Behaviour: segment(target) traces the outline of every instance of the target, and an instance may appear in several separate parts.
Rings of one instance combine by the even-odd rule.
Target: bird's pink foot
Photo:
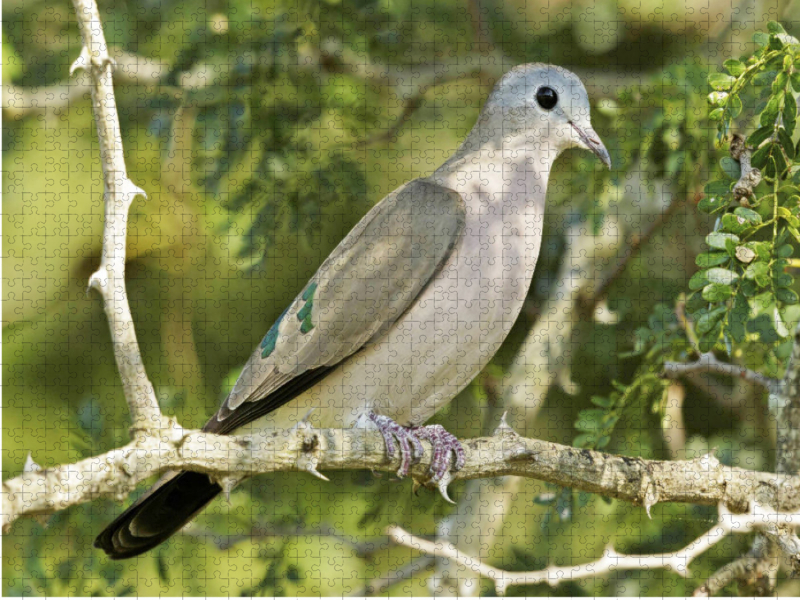
[[[425,440],[432,444],[433,454],[429,470],[430,481],[435,484],[439,484],[451,466],[451,452],[455,458],[452,467],[454,471],[460,470],[465,465],[465,455],[464,450],[457,438],[448,432],[440,425],[434,425],[414,427],[403,427],[388,417],[371,413],[367,417],[380,431],[384,438],[388,458],[393,460],[399,444],[401,463],[397,475],[402,478],[408,475],[411,466],[420,462],[425,452],[419,440]]]
[[[465,452],[458,439],[447,431],[440,424],[426,426],[414,427],[409,430],[418,438],[430,442],[433,448],[433,456],[429,470],[432,482],[438,484],[447,472],[451,465],[451,451],[455,457],[455,461],[452,466],[454,472],[464,467],[465,461]]]
[[[401,465],[397,472],[398,477],[402,478],[408,475],[411,465],[419,462],[424,455],[424,450],[417,436],[413,434],[409,428],[401,426],[388,417],[370,412],[367,417],[380,430],[385,442],[387,456],[390,460],[394,458],[396,450],[395,438],[399,446]]]

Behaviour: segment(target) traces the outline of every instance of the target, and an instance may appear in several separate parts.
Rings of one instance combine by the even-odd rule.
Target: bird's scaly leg
[[[433,456],[429,470],[432,483],[439,483],[450,468],[450,452],[455,455],[454,471],[460,470],[465,465],[465,454],[462,446],[456,437],[444,429],[440,424],[426,426],[414,427],[410,428],[410,432],[417,438],[430,442],[433,448]]]
[[[370,412],[366,418],[375,425],[381,433],[385,441],[387,457],[393,459],[396,451],[395,440],[396,438],[400,449],[401,465],[397,472],[398,477],[402,478],[408,475],[411,465],[419,462],[424,455],[424,450],[418,438],[410,432],[409,428],[403,427],[388,417]]]
[[[405,427],[401,426],[388,417],[371,412],[365,417],[376,426],[383,436],[386,446],[387,457],[393,459],[396,451],[395,438],[399,445],[401,461],[401,465],[397,473],[398,477],[402,478],[408,475],[411,465],[419,463],[424,454],[424,450],[419,440],[425,440],[431,443],[433,450],[433,456],[429,470],[430,480],[433,484],[438,484],[446,474],[451,464],[451,451],[455,456],[453,470],[458,471],[465,465],[465,454],[463,448],[457,438],[448,432],[440,425]]]

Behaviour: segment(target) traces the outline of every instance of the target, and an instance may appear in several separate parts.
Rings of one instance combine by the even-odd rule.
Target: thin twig
[[[674,379],[689,373],[696,372],[716,373],[738,378],[751,382],[771,392],[780,389],[782,383],[778,380],[764,375],[757,372],[741,366],[723,362],[717,359],[711,352],[701,355],[696,361],[689,363],[668,362],[664,363],[664,373],[666,377]]]
[[[73,0],[83,44],[82,52],[70,70],[85,69],[90,73],[92,102],[99,142],[104,182],[105,221],[103,237],[103,248],[100,268],[90,277],[89,288],[100,292],[110,326],[116,362],[131,414],[133,430],[149,428],[162,424],[162,418],[154,390],[146,374],[139,349],[125,286],[125,260],[128,211],[135,197],[146,194],[128,178],[123,152],[120,128],[113,88],[114,61],[109,55],[97,6],[94,0]]]
[[[72,103],[83,98],[87,94],[91,92],[91,74],[80,74],[73,80],[68,80],[47,86],[26,88],[9,84],[3,86],[3,113],[6,118],[19,119],[34,115],[43,114],[69,108]],[[123,82],[139,85],[157,85],[169,68],[168,64],[133,54],[113,47],[109,52],[116,63],[113,75],[117,83]]]
[[[792,524],[796,527],[800,524],[800,514],[781,514],[754,502],[747,514],[733,514],[723,506],[719,506],[719,520],[709,531],[678,551],[647,555],[627,555],[618,553],[609,545],[600,559],[580,565],[568,566],[552,566],[542,570],[526,572],[511,572],[488,565],[480,560],[461,552],[449,542],[429,541],[413,535],[396,526],[389,527],[387,533],[395,542],[429,555],[452,560],[461,566],[493,581],[498,595],[504,595],[509,586],[518,586],[544,584],[555,586],[567,580],[583,579],[621,570],[644,569],[668,569],[684,577],[690,576],[689,565],[696,558],[718,543],[730,533],[747,533],[765,526]]]

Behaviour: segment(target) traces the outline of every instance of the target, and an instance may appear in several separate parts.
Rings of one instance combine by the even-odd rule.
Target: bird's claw
[[[388,417],[371,413],[367,417],[378,429],[384,438],[387,456],[390,460],[394,458],[396,450],[395,438],[399,446],[401,465],[397,472],[398,477],[403,478],[408,475],[411,465],[419,463],[424,455],[424,450],[417,436],[413,434],[409,428],[403,427]]]
[[[451,479],[448,475],[451,467],[451,451],[456,458],[452,466],[453,471],[459,471],[465,465],[465,455],[464,450],[457,438],[448,432],[440,425],[413,427],[403,427],[388,417],[371,413],[367,416],[381,433],[385,441],[387,457],[393,460],[399,444],[401,464],[397,472],[398,477],[402,478],[408,475],[412,465],[420,462],[425,452],[419,440],[425,440],[432,444],[433,454],[428,472],[429,482],[435,485],[446,499],[449,500],[446,488]]]
[[[447,431],[440,424],[433,425],[411,428],[411,432],[418,438],[430,442],[433,449],[433,456],[429,470],[430,481],[438,486],[451,467],[450,460],[451,451],[455,456],[455,461],[451,469],[456,472],[465,466],[465,452],[458,439]],[[448,494],[442,493],[446,498]]]

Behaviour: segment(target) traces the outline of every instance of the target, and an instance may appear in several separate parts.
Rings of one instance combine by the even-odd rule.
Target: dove
[[[428,478],[446,496],[446,474],[463,466],[464,452],[457,438],[438,425],[423,425],[431,416],[448,403],[485,367],[504,341],[523,307],[540,251],[548,178],[555,159],[565,150],[576,147],[590,150],[610,169],[610,155],[591,125],[589,97],[578,76],[558,66],[533,63],[514,67],[496,83],[470,132],[455,153],[430,175],[406,183],[375,205],[337,246],[256,347],[226,399],[202,431],[218,434],[256,434],[267,429],[291,426],[306,418],[315,426],[330,428],[375,427],[384,435],[387,457],[400,459],[398,477],[408,475],[411,465],[425,459],[422,439],[432,444]],[[223,490],[205,474],[185,471],[168,473],[97,536],[95,545],[114,559],[130,558],[156,547],[180,529]]]

